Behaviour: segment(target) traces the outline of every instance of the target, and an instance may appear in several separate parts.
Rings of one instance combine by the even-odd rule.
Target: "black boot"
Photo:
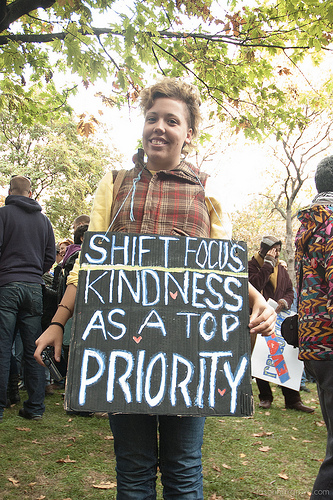
[[[20,402],[20,397],[19,390],[18,386],[19,378],[17,374],[13,375],[10,375],[8,383],[7,392],[7,407],[11,407],[10,406]]]

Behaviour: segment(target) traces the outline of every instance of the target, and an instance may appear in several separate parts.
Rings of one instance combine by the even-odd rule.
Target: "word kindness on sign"
[[[113,233],[105,234],[86,232],[82,249],[77,294],[72,333],[66,395],[66,407],[76,410],[158,414],[193,415],[251,415],[252,403],[250,376],[250,342],[248,328],[249,319],[246,245],[241,242],[196,238],[192,237]]]

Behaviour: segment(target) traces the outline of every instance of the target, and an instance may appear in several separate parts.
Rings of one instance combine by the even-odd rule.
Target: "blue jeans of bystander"
[[[0,287],[0,404],[0,414],[1,416],[6,405],[8,380],[10,368],[10,362],[13,342],[15,337],[16,331],[19,329],[23,345],[24,361],[25,387],[28,393],[28,399],[24,403],[24,408],[29,415],[43,415],[45,408],[44,404],[45,390],[45,369],[37,363],[33,356],[36,347],[35,342],[41,333],[42,295],[41,285],[36,283],[18,282],[12,282]]]
[[[158,416],[132,414],[134,415],[109,415],[110,424],[114,437],[114,444],[116,456],[117,484],[117,500],[149,500],[156,499],[156,480],[157,466],[159,466],[163,488],[163,499],[203,500],[201,453],[205,418],[199,417]],[[159,442],[157,436],[157,431],[159,431]]]

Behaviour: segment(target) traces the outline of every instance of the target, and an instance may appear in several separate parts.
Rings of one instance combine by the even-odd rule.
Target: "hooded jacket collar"
[[[31,198],[25,196],[19,195],[9,195],[5,200],[5,205],[14,205],[24,210],[29,213],[40,211],[42,210],[42,208],[37,201]]]

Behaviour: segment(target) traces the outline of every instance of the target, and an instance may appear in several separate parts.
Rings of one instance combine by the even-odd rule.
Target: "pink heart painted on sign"
[[[225,392],[226,394],[226,389],[220,390],[219,388],[218,391],[221,396],[224,396]]]
[[[142,339],[142,336],[137,337],[133,336],[133,339],[138,345]]]
[[[173,297],[171,298],[175,300],[177,298],[178,292],[179,291],[174,292],[174,293],[170,291],[170,296]]]

